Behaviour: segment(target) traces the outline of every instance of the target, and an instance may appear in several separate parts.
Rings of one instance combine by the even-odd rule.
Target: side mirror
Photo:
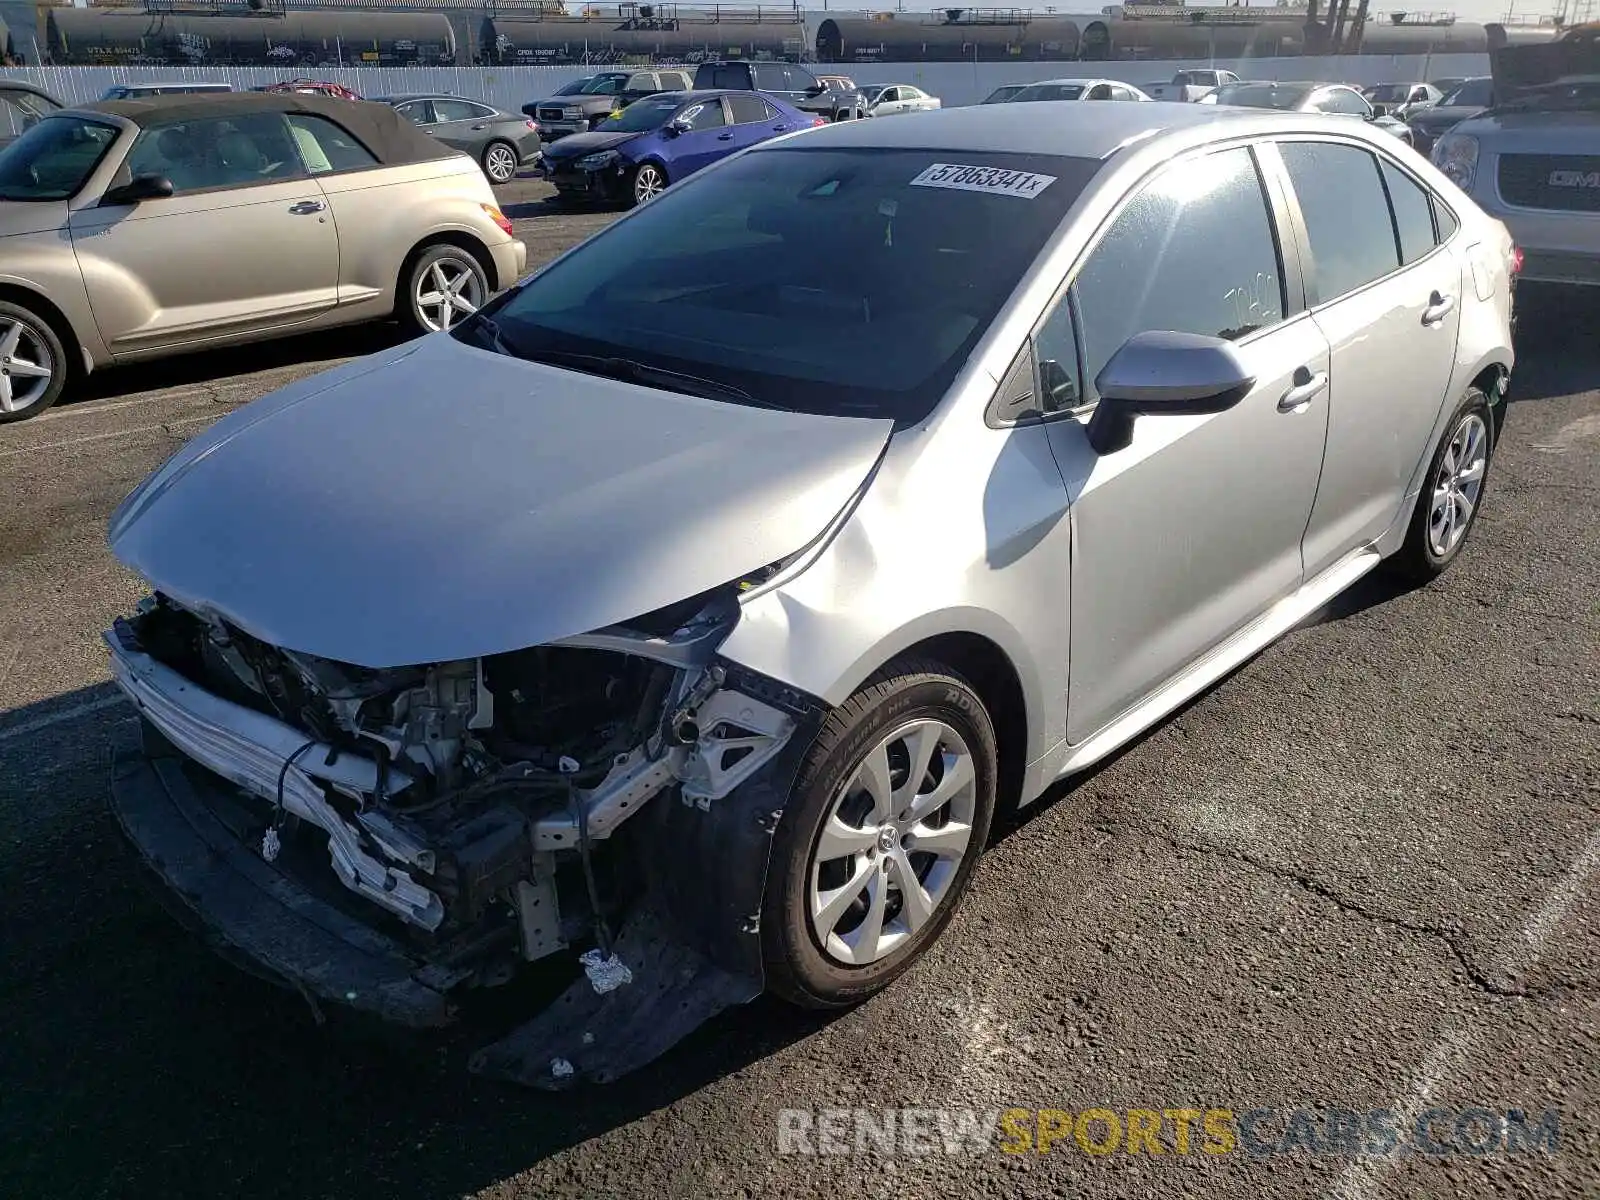
[[[1237,405],[1256,383],[1233,344],[1220,338],[1172,331],[1147,331],[1135,335],[1122,345],[1101,370],[1095,381],[1100,400],[1086,430],[1091,445],[1101,456],[1117,452],[1131,444],[1134,418],[1143,415],[1199,415],[1223,412]]]
[[[154,174],[142,174],[134,177],[126,184],[106,190],[100,204],[104,206],[128,205],[151,199],[171,197],[174,193],[174,186],[169,178]]]
[[[820,81],[811,85],[805,89],[805,94],[810,97],[814,97],[820,95],[828,90],[827,86]]]

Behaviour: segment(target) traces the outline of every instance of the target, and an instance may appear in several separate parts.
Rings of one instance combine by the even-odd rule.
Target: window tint
[[[1233,339],[1282,320],[1284,309],[1282,279],[1267,205],[1250,151],[1241,148],[1186,162],[1163,173],[1125,206],[1080,272],[1075,283],[1083,334],[1084,377],[1091,382],[1114,352],[1133,334],[1151,330],[1173,330]]]
[[[759,88],[763,85],[760,80],[746,74],[745,67],[738,65],[724,65],[712,67],[698,67],[695,79],[695,86],[703,88],[732,89],[741,89],[752,86]]]
[[[1479,78],[1464,82],[1440,101],[1440,107],[1466,106],[1477,107],[1485,107],[1493,103],[1493,78]]]
[[[687,121],[692,129],[697,131],[723,127],[728,123],[720,100],[712,100],[691,105],[680,114],[681,119]]]
[[[1338,88],[1323,94],[1317,105],[1318,109],[1323,112],[1364,116],[1370,111],[1367,103],[1356,93],[1350,89]]]
[[[436,119],[441,122],[474,120],[483,115],[478,106],[461,100],[436,99],[432,102]]]
[[[176,192],[244,186],[303,175],[300,158],[282,115],[268,113],[187,121],[147,127],[137,138],[125,164],[125,172],[130,175],[153,174],[169,177]]]
[[[1459,226],[1452,213],[1436,198],[1432,201],[1437,230],[1438,243],[1442,244],[1446,241],[1455,233]]]
[[[419,124],[429,123],[430,119],[428,108],[428,102],[423,100],[409,102],[396,106],[396,111],[414,123]]]
[[[118,135],[116,128],[91,121],[62,116],[54,116],[38,123],[0,152],[0,201],[38,201],[67,199],[76,194],[97,166]]]
[[[1069,410],[1082,402],[1082,389],[1079,382],[1079,352],[1069,299],[1064,296],[1040,327],[1034,343],[1041,397],[1034,410],[1042,414],[1050,414]]]
[[[1315,142],[1287,142],[1279,147],[1306,223],[1314,264],[1314,277],[1319,300],[1326,303],[1398,268],[1399,260],[1386,197],[1373,155],[1354,146]]]
[[[802,67],[789,65],[784,68],[788,77],[790,90],[799,91],[804,91],[816,86],[817,80],[809,71]]]
[[[748,68],[750,83],[756,90],[775,91],[787,91],[787,81],[782,65],[773,63],[751,64]],[[730,83],[717,86],[740,87],[746,86],[743,80],[743,68],[738,68],[740,75],[732,78]]]
[[[1105,84],[1100,84],[1093,87],[1088,94],[1086,99],[1091,100],[1108,100],[1112,98],[1112,94],[1110,86]]]
[[[927,183],[948,178],[948,151],[808,149],[805,138],[742,156],[676,185],[537,274],[494,311],[506,347],[531,357],[557,350],[630,359],[731,384],[759,400],[798,411],[916,422],[936,405],[1025,272],[1101,163],[1097,160],[966,150],[961,166],[1050,176],[1054,181],[1029,197]]]
[[[743,92],[724,97],[732,111],[732,120],[735,124],[758,123],[768,119],[768,105],[758,94],[749,92]]]
[[[1404,264],[1415,262],[1433,249],[1435,242],[1430,196],[1426,191],[1397,168],[1385,161],[1380,161],[1380,167],[1391,204],[1400,245],[1401,259]]]
[[[359,169],[376,165],[378,161],[353,135],[329,119],[309,114],[291,114],[287,118],[292,136],[308,171],[313,174]]]
[[[13,95],[0,96],[0,137],[13,138],[19,136],[37,122],[38,118],[26,110]]]

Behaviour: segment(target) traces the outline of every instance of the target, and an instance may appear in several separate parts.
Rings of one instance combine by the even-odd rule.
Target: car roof
[[[1092,104],[1062,103],[1052,106],[1049,118],[1018,123],[1013,114],[997,106],[970,105],[901,115],[889,120],[835,122],[805,131],[799,145],[873,149],[907,149],[1050,155],[1104,159],[1132,142],[1168,135],[1179,138],[1187,131],[1220,123],[1261,126],[1264,133],[1297,126],[1326,131],[1326,119],[1251,108],[1227,108],[1189,103],[1152,101],[1138,104]],[[791,148],[787,137],[755,147],[753,153],[768,147]]]
[[[1098,77],[1068,77],[1066,78],[1054,78],[1034,81],[1022,86],[1027,87],[1046,85],[1068,85],[1091,86],[1106,83],[1114,83],[1129,86],[1121,81]]]
[[[25,92],[61,103],[58,99],[44,88],[21,80],[11,79],[0,79],[0,90]]]
[[[68,114],[109,115],[141,127],[151,124],[264,113],[302,113],[328,119],[352,132],[384,165],[431,161],[456,155],[456,151],[428,135],[388,105],[367,101],[354,101],[322,94],[291,92],[269,93],[246,91],[198,95],[170,94],[83,104],[46,118],[57,119]]]

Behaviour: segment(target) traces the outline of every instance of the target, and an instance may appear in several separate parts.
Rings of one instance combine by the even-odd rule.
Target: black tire
[[[1465,545],[1481,509],[1495,446],[1497,423],[1487,396],[1475,386],[1466,392],[1446,423],[1444,432],[1430,459],[1402,547],[1387,563],[1388,569],[1397,576],[1415,583],[1426,583],[1443,573],[1456,559]],[[1434,492],[1450,447],[1460,432],[1474,420],[1484,429],[1483,471],[1475,499],[1460,536],[1441,554],[1434,547],[1430,534]]]
[[[971,686],[941,663],[908,660],[885,669],[831,714],[811,748],[774,837],[761,923],[767,985],[774,994],[805,1008],[838,1009],[858,1003],[883,989],[904,972],[939,935],[960,903],[988,837],[994,811],[998,773],[998,750],[991,718]],[[859,764],[894,729],[918,718],[936,718],[958,733],[972,755],[976,785],[971,837],[943,898],[919,930],[881,959],[861,966],[844,965],[825,952],[812,928],[809,912],[812,855],[837,796]]]
[[[519,156],[515,146],[505,140],[496,140],[488,143],[484,148],[481,163],[482,169],[492,185],[500,185],[508,183],[515,179],[519,164]],[[496,151],[503,151],[509,154],[509,171],[500,176],[494,172],[504,168],[491,166],[491,160],[505,161],[503,155],[496,155]]]
[[[0,424],[23,421],[39,415],[54,405],[63,394],[71,368],[67,353],[59,336],[49,321],[32,309],[7,301],[0,301],[0,339],[9,338],[14,330],[17,335],[16,358],[32,367],[47,367],[50,372],[48,383],[40,390],[36,390],[38,375],[11,376],[9,356],[0,362],[0,375],[7,377],[0,393]],[[13,408],[12,396],[20,406]]]
[[[651,196],[641,196],[641,180],[652,178],[659,182],[653,196],[670,185],[665,169],[658,163],[648,160],[638,166],[629,178],[628,183],[627,205],[631,208],[644,203]]]
[[[418,303],[418,285],[435,264],[447,264],[451,270],[469,270],[475,278],[479,297],[479,306],[488,300],[492,292],[485,267],[472,252],[456,244],[442,243],[429,246],[412,256],[402,271],[396,299],[396,316],[407,334],[414,335],[430,332],[434,329]]]

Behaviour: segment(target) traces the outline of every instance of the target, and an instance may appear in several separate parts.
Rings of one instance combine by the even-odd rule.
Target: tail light
[[[528,129],[533,132],[538,132],[539,127],[536,121],[532,119],[527,119],[525,123]]]
[[[1519,275],[1523,267],[1524,259],[1523,249],[1514,245],[1511,251],[1509,267],[1512,276]]]
[[[498,207],[488,204],[481,204],[480,206],[493,222],[509,236],[514,236],[514,228],[511,221]]]
[[[819,127],[828,123],[822,118],[817,117],[812,120],[811,125],[814,127]]]

